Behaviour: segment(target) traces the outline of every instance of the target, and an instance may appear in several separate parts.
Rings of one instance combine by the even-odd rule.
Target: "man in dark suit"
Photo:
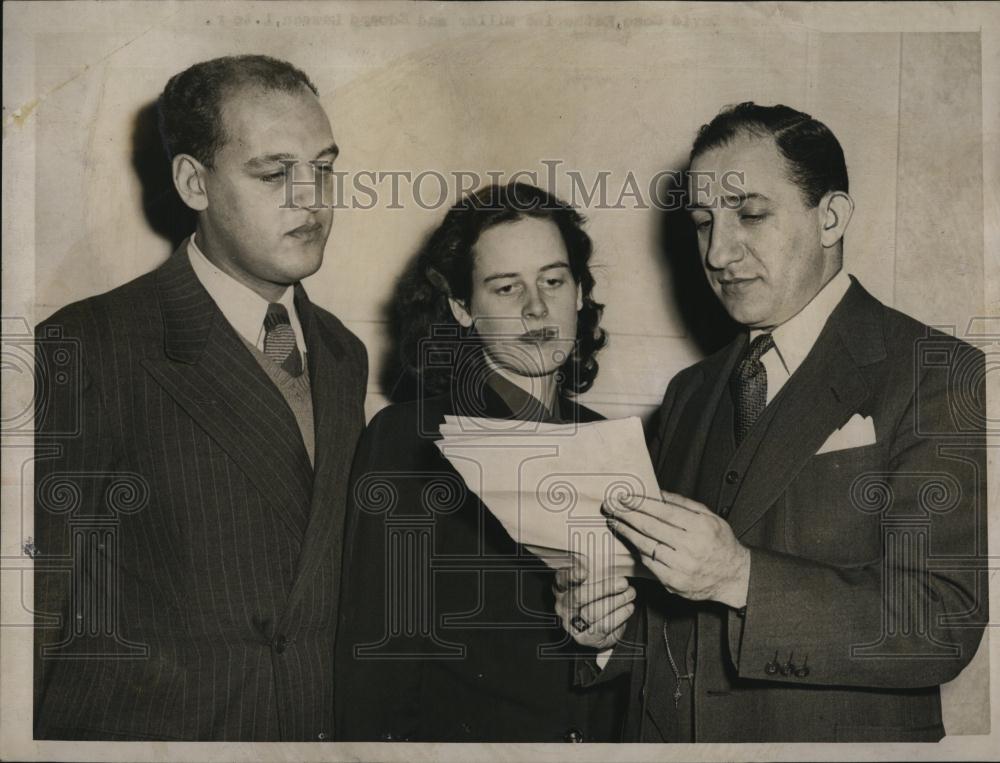
[[[35,737],[48,739],[321,740],[333,735],[333,659],[342,529],[350,464],[362,428],[367,362],[364,346],[336,317],[310,303],[299,281],[319,269],[332,221],[330,166],[337,152],[330,123],[307,76],[287,63],[262,56],[239,56],[199,63],[170,79],[159,101],[161,128],[179,195],[197,214],[197,231],[158,269],[108,293],[67,306],[38,327],[39,403],[36,416],[36,660]]]
[[[987,618],[985,452],[982,353],[879,303],[842,270],[843,235],[853,212],[843,152],[829,128],[800,111],[745,103],[726,110],[701,130],[692,151],[689,190],[699,249],[709,282],[728,313],[747,329],[730,345],[672,379],[650,442],[662,494],[608,503],[609,520],[656,577],[635,584],[642,605],[627,623],[621,615],[629,592],[604,596],[600,581],[585,582],[585,572],[559,576],[557,610],[578,641],[602,648],[634,641],[645,646],[643,660],[626,660],[618,647],[606,665],[580,664],[579,682],[594,685],[631,671],[629,738],[642,741],[936,741],[943,737],[939,685],[954,678],[975,655]]]

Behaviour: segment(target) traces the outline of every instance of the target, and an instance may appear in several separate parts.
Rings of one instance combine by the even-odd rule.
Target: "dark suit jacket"
[[[367,364],[364,346],[335,317],[310,303],[302,287],[296,287],[296,303],[304,331],[315,415],[316,463],[312,468],[292,411],[199,282],[182,247],[162,267],[111,292],[67,306],[38,327],[39,399],[36,442],[36,685],[35,734],[37,738],[224,740],[309,740],[332,737],[333,652],[343,520],[350,463],[363,425]]]
[[[655,586],[631,631],[648,646],[660,644],[666,620],[675,651],[695,666],[694,685],[681,687],[692,700],[693,726],[679,729],[672,674],[657,650],[633,672],[628,735],[646,741],[933,741],[943,737],[938,686],[955,677],[974,655],[987,620],[985,451],[981,389],[975,394],[982,353],[880,304],[855,281],[832,315],[810,354],[770,405],[719,483],[717,511],[726,515],[737,538],[751,549],[750,584],[745,618],[722,604],[685,602]],[[706,440],[733,368],[747,346],[745,335],[715,355],[677,375],[667,390],[651,448],[661,487],[691,497],[706,459]],[[876,444],[815,455],[826,438],[855,414],[874,418]],[[615,658],[603,681],[629,666]]]
[[[437,449],[438,426],[457,409],[471,415],[512,418],[511,408],[474,372],[470,384],[447,394],[385,408],[374,417],[362,438],[352,477],[352,500],[348,521],[336,674],[338,739],[380,741],[618,741],[626,684],[604,686],[595,697],[573,687],[573,645],[553,615],[552,571],[515,543]],[[560,410],[565,421],[594,421],[598,414],[563,398]],[[484,405],[474,415],[463,402],[479,397]]]

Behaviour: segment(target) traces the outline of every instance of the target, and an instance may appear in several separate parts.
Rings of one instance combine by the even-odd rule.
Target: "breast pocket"
[[[882,528],[883,512],[862,492],[865,482],[865,475],[884,471],[886,451],[882,443],[830,452],[811,457],[785,494],[785,524],[786,544],[792,554],[840,566],[862,565],[877,560],[882,554]]]

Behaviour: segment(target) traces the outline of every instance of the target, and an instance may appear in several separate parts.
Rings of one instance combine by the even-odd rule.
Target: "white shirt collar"
[[[785,322],[771,330],[776,351],[788,375],[792,375],[809,354],[831,314],[841,301],[851,285],[850,279],[844,270],[840,270],[813,298],[804,308]],[[766,332],[759,329],[750,331],[750,341]]]
[[[249,343],[263,351],[264,333],[263,323],[269,303],[264,298],[211,263],[197,245],[193,234],[188,242],[187,253],[192,267],[197,277],[232,327]],[[306,350],[303,333],[294,303],[294,289],[290,286],[285,289],[278,302],[286,307],[299,351],[304,354]]]

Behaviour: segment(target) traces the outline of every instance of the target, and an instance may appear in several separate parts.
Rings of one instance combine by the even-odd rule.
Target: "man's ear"
[[[206,210],[209,204],[205,180],[206,168],[195,158],[187,154],[179,154],[172,160],[172,176],[175,187],[183,202],[193,210],[198,212]]]
[[[824,195],[819,204],[821,226],[821,243],[824,248],[834,247],[843,238],[852,216],[855,203],[845,191],[831,191]]]
[[[463,303],[453,298],[449,297],[449,304],[453,315],[456,321],[464,328],[471,328],[473,324],[473,318]]]

